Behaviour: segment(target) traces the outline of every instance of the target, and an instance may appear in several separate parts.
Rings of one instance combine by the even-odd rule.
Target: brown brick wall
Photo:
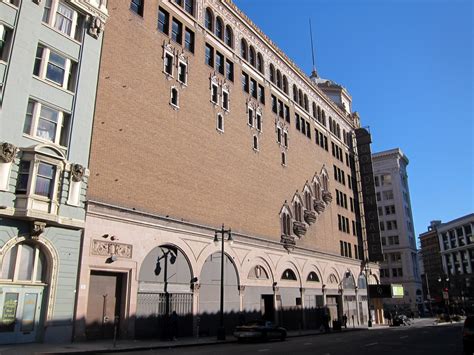
[[[297,244],[339,254],[339,239],[356,244],[357,238],[338,231],[337,220],[338,210],[351,220],[356,218],[354,214],[337,206],[335,200],[335,187],[351,196],[351,190],[333,181],[333,162],[350,174],[346,166],[331,156],[330,139],[328,153],[315,144],[313,130],[311,141],[295,129],[294,108],[290,103],[291,115],[287,167],[282,167],[280,160],[281,148],[276,142],[275,117],[271,110],[270,83],[265,84],[266,103],[263,115],[263,132],[260,136],[260,152],[254,152],[252,148],[252,131],[247,124],[246,107],[247,94],[242,91],[240,81],[241,67],[235,54],[233,59],[235,82],[231,85],[229,114],[225,115],[225,134],[216,132],[216,116],[219,111],[210,102],[209,78],[213,70],[204,63],[204,37],[198,29],[192,26],[196,36],[195,55],[185,52],[189,60],[188,86],[180,89],[180,109],[176,111],[169,106],[170,86],[179,85],[176,79],[168,80],[163,72],[163,43],[169,39],[157,30],[158,4],[162,4],[172,15],[174,7],[169,1],[147,1],[143,19],[130,11],[128,1],[109,0],[108,8],[110,16],[105,30],[90,162],[91,175],[88,195],[90,199],[195,222],[218,226],[222,223],[237,231],[280,241],[280,227],[279,212],[285,200],[290,202],[296,190],[301,192],[305,183],[325,164],[329,174],[333,201],[316,223],[310,226],[306,235]],[[173,48],[181,50],[181,45],[171,42]],[[184,13],[178,13],[177,18],[184,19]]]

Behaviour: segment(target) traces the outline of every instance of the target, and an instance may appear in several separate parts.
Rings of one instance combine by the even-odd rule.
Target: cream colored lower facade
[[[77,307],[75,327],[75,340],[113,337],[115,324],[118,337],[125,338],[161,336],[165,316],[175,310],[180,317],[180,332],[184,335],[211,335],[215,333],[214,325],[218,322],[220,294],[221,243],[214,243],[214,232],[221,227],[204,226],[91,202],[87,214],[77,298]],[[251,318],[267,318],[290,329],[313,328],[319,327],[326,311],[330,320],[342,319],[345,314],[350,326],[367,324],[368,316],[366,279],[359,260],[345,258],[335,255],[297,248],[289,254],[280,243],[237,233],[232,231],[233,243],[225,242],[224,314],[227,332],[231,332],[235,324]],[[379,283],[378,266],[371,263],[367,269],[370,283]],[[383,312],[376,307],[371,316],[374,322],[383,323]],[[223,237],[218,233],[219,241]]]

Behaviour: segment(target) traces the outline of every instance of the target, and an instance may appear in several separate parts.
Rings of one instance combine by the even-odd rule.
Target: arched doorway
[[[199,283],[200,283],[199,294],[199,329],[200,335],[216,335],[220,319],[220,297],[221,275],[221,252],[216,252],[207,258],[202,268]],[[225,253],[224,260],[224,325],[227,333],[230,333],[238,323],[240,310],[239,281],[237,271],[231,258]]]
[[[2,291],[0,295],[0,344],[33,342],[39,340],[43,328],[41,325],[44,321],[50,274],[47,255],[39,243],[27,240],[16,244],[5,252],[2,263],[0,287]]]
[[[192,288],[192,271],[187,258],[179,249],[172,245],[165,245],[154,248],[146,257],[140,267],[137,300],[137,307],[135,327],[135,334],[137,338],[171,338],[171,322],[175,322],[173,313],[176,311],[178,327],[178,336],[192,336],[193,295]]]

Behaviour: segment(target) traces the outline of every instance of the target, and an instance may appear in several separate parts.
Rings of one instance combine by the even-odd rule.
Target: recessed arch
[[[208,7],[205,12],[205,28],[212,32],[214,31],[214,14],[212,10]]]

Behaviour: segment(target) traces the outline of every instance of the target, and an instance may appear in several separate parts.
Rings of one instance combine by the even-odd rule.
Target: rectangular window
[[[295,113],[295,125],[297,130],[300,131],[301,127],[300,129],[300,120],[299,115]]]
[[[229,96],[228,92],[224,91],[223,90],[222,103],[223,109],[228,111],[229,109]]]
[[[73,30],[73,26],[74,20],[77,15],[74,10],[67,6],[63,3],[59,1],[57,8],[54,27],[61,32],[69,36],[74,36]]]
[[[45,5],[44,7],[42,21],[46,23],[49,23],[50,19],[52,4],[52,0],[47,0],[45,1]]]
[[[211,91],[211,101],[216,104],[218,103],[218,86],[214,84],[212,84]]]
[[[21,161],[19,165],[19,168],[17,181],[16,194],[25,194],[27,193],[28,183],[29,178],[30,162],[28,161]]]
[[[284,105],[282,101],[280,100],[278,100],[278,113],[281,118],[284,118]]]
[[[173,74],[173,56],[169,53],[166,52],[165,54],[164,61],[164,69],[165,73],[172,76]]]
[[[12,30],[8,28],[4,25],[0,23],[0,60],[6,62],[8,59],[9,54],[11,45],[12,34]]]
[[[184,0],[184,8],[186,12],[193,16],[194,16],[194,8],[193,4],[194,0]]]
[[[77,63],[76,63],[65,57],[42,46],[38,46],[36,54],[35,63],[33,71],[33,74],[65,89],[73,91],[75,86],[75,79],[77,75]]]
[[[251,126],[253,126],[253,111],[254,110],[250,109],[248,111],[248,124]]]
[[[169,13],[160,7],[159,6],[158,21],[158,30],[167,35],[169,35]]]
[[[214,48],[208,44],[206,44],[205,51],[205,60],[206,64],[212,67],[214,67]]]
[[[309,122],[306,122],[306,134],[307,138],[311,139],[311,135],[310,124]]]
[[[284,145],[287,149],[288,147],[288,134],[285,130],[283,136],[283,138]]]
[[[40,162],[38,166],[38,172],[37,172],[35,188],[34,193],[38,195],[44,196],[52,199],[52,195],[54,188],[54,180],[56,169],[55,165],[52,165]]]
[[[286,105],[284,105],[284,113],[285,119],[289,124],[290,122],[290,110],[288,106]]]
[[[223,75],[224,75],[224,56],[220,52],[216,51],[216,56],[215,67],[218,72]]]
[[[70,116],[63,112],[54,109],[45,105],[32,100],[30,100],[27,107],[27,111],[25,116],[24,133],[62,146],[67,146],[69,137],[69,124]]]
[[[258,95],[257,90],[257,84],[256,80],[252,79],[250,79],[250,92],[251,96],[257,99]]]
[[[271,95],[272,108],[272,112],[277,113],[278,113],[277,100],[277,98],[273,95]]]
[[[250,89],[249,88],[249,77],[246,73],[242,72],[242,87],[243,91],[247,92],[248,93]]]
[[[178,79],[181,83],[186,84],[187,82],[187,66],[185,63],[181,62],[179,64],[179,68]]]
[[[256,115],[256,126],[257,130],[261,131],[262,129],[262,121],[261,116],[258,112]]]
[[[131,11],[132,11],[139,15],[143,17],[144,9],[144,7],[143,0],[131,0],[130,7]]]
[[[182,43],[182,38],[183,28],[182,23],[177,20],[174,18],[173,17],[172,26],[172,30],[171,39],[176,42],[180,44]]]
[[[260,103],[265,104],[265,90],[263,86],[259,84],[258,87],[258,96]]]
[[[388,191],[383,191],[383,199],[386,200],[393,200],[393,190],[386,190]]]
[[[192,53],[194,53],[195,39],[194,31],[193,33],[190,29],[186,28],[185,31],[185,41],[184,46],[185,44],[185,49]]]
[[[54,82],[60,86],[62,86],[65,80],[66,64],[67,59],[58,54],[54,53],[55,52],[50,52],[48,63],[47,62],[46,78]]]
[[[281,135],[282,136],[281,132],[281,128],[279,127],[277,127],[277,142],[279,143],[283,142],[282,141]]]
[[[226,78],[231,81],[233,82],[234,80],[234,66],[233,62],[227,59],[226,62]]]

